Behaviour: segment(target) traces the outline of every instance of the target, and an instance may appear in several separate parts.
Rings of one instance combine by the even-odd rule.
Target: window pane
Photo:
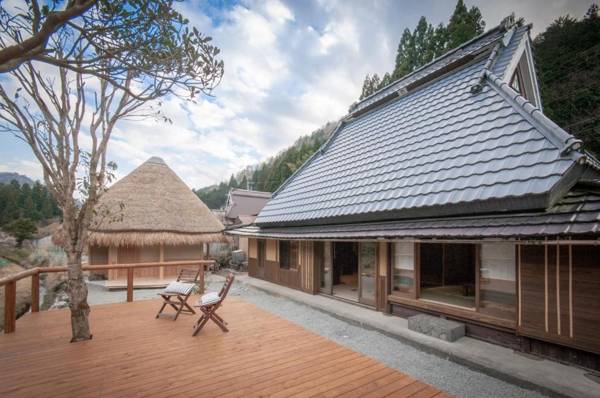
[[[516,272],[515,245],[511,243],[482,243],[481,248],[480,289],[480,312],[490,315],[506,319],[514,319],[515,315],[516,289]]]
[[[376,266],[377,252],[376,254],[377,247],[377,243],[365,243],[360,243],[360,258],[362,270],[363,272],[374,273]]]
[[[475,280],[476,268],[475,245],[458,243],[447,244],[431,243],[421,243],[420,248],[420,298],[461,307],[475,308]]]
[[[410,242],[397,242],[393,244],[392,273],[392,293],[410,293],[414,292],[414,243]]]
[[[290,265],[290,242],[288,241],[280,241],[279,244],[279,260],[280,268],[282,268],[289,269]]]

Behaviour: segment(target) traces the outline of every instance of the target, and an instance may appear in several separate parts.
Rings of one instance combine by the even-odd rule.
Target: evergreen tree
[[[441,23],[436,27],[429,23],[424,16],[420,18],[414,30],[404,29],[397,50],[394,69],[391,74],[386,73],[381,81],[374,82],[372,77],[366,75],[362,89],[360,99],[362,99],[394,81],[399,79],[437,58],[449,50],[456,47],[482,33],[485,27],[480,10],[476,7],[467,8],[462,0],[458,0],[454,11],[447,26]]]
[[[600,19],[597,5],[592,5],[582,20],[578,20],[567,15],[556,20],[534,40],[534,50],[544,112],[549,118],[584,142],[584,148],[600,157],[600,62]]]
[[[463,0],[458,0],[453,14],[451,17],[447,27],[447,38],[446,49],[449,50],[458,47],[463,43],[484,32],[485,25],[480,10],[474,6],[469,9],[466,7]]]
[[[239,188],[246,189],[248,189],[248,180],[246,175],[244,174],[239,186]]]
[[[17,247],[21,247],[24,240],[31,239],[37,231],[37,227],[34,221],[30,219],[26,218],[19,218],[7,224],[3,228],[3,230],[11,235],[15,238],[17,243]]]
[[[9,184],[0,184],[0,225],[4,225],[20,218],[27,218],[36,221],[49,219],[61,215],[60,211],[56,203],[51,196],[45,186],[37,181],[32,187],[28,184],[20,185],[15,179]]]
[[[414,41],[413,36],[409,29],[405,29],[399,42],[395,63],[395,68],[392,74],[392,79],[395,80],[400,78],[412,72],[416,63],[414,52]]]

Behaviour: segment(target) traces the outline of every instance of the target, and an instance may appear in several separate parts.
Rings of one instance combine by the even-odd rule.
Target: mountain
[[[0,184],[8,184],[12,181],[15,180],[20,184],[18,185],[29,184],[31,187],[34,183],[35,182],[28,177],[14,172],[0,172]]]
[[[231,188],[239,188],[273,192],[311,156],[325,143],[335,128],[336,122],[328,122],[326,125],[308,135],[300,137],[289,147],[263,162],[248,167],[231,176],[228,181],[194,190],[198,197],[211,209],[219,209],[225,206],[228,193]]]

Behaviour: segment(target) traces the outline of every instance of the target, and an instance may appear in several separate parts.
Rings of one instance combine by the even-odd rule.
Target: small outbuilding
[[[90,229],[89,246],[89,263],[93,265],[98,264],[116,264],[199,260],[205,258],[205,244],[224,241],[223,225],[208,208],[161,158],[152,157],[112,186],[101,198],[96,209],[96,217]],[[176,267],[151,268],[135,269],[134,282],[137,287],[150,287],[163,285],[174,277],[178,271]],[[108,275],[108,287],[118,287],[125,284],[127,270],[109,270]]]

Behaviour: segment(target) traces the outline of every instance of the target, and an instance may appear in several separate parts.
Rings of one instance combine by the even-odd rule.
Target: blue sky
[[[424,14],[433,24],[446,23],[454,8],[455,1],[430,0],[406,1],[329,0],[275,1],[252,0],[242,1],[219,1],[187,0],[177,5],[181,12],[204,33],[211,36],[220,48],[225,65],[225,77],[214,93],[216,98],[200,100],[195,105],[170,97],[164,101],[163,110],[173,121],[173,125],[152,120],[124,122],[118,125],[109,147],[109,158],[119,164],[118,176],[124,175],[151,156],[161,156],[193,189],[218,182],[244,167],[272,156],[289,145],[297,138],[343,116],[351,103],[358,99],[365,74],[376,72],[382,74],[392,69],[398,41],[404,28],[414,28],[419,17]],[[537,34],[557,17],[566,14],[582,17],[591,1],[523,0],[491,1],[466,1],[467,6],[476,5],[481,9],[487,28],[492,27],[513,11],[533,24],[533,35]],[[12,136],[0,134],[0,171],[16,171],[34,178],[41,178],[41,171],[27,146]]]

